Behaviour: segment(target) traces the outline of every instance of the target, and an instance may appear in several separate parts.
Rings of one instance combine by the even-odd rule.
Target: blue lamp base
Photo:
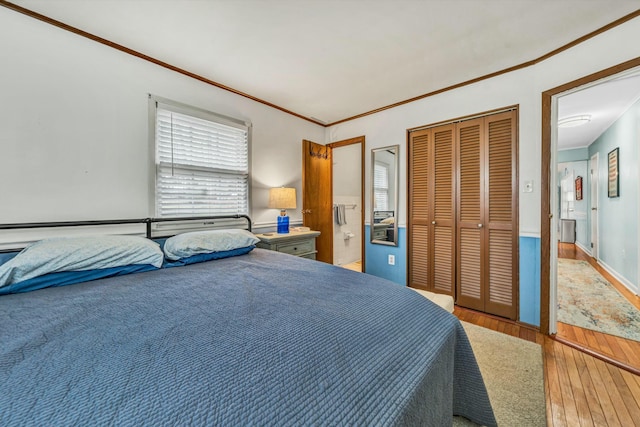
[[[289,233],[289,216],[286,215],[282,216],[282,215],[277,217],[277,233],[280,234],[285,234]]]

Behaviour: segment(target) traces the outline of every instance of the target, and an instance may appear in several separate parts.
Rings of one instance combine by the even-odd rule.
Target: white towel
[[[345,205],[343,204],[337,204],[335,208],[335,218],[337,225],[343,225],[347,224],[346,217]]]

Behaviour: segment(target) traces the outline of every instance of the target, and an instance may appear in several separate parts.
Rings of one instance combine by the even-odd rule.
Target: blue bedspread
[[[496,425],[487,395],[466,335],[456,318],[413,291],[375,277],[292,256],[257,249],[247,255],[20,294],[0,296],[0,425],[205,425],[228,426],[269,425],[451,425],[453,413],[486,425]]]

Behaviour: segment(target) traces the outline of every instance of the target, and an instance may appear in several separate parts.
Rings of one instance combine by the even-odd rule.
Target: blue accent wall
[[[557,162],[559,163],[575,161],[584,160],[589,160],[589,151],[587,146],[582,148],[573,149],[567,150],[562,150],[558,151],[557,156]]]
[[[519,298],[519,321],[536,326],[540,326],[540,259],[541,255],[540,250],[540,238],[534,237],[524,237],[522,235],[519,239],[519,273],[520,277]]]
[[[398,246],[392,246],[377,244],[372,244],[368,238],[365,248],[365,267],[366,273],[385,278],[403,286],[407,286],[407,277],[406,279],[407,268],[406,227],[398,227]],[[388,255],[391,254],[395,256],[395,265],[388,265]],[[365,236],[370,236],[370,225],[365,225]]]
[[[626,280],[637,286],[638,282],[638,198],[640,178],[638,168],[638,141],[640,141],[640,100],[632,106],[593,143],[589,147],[589,154],[599,153],[598,170],[598,259],[603,262]],[[608,153],[615,148],[619,148],[619,197],[608,198]]]
[[[519,237],[520,268],[519,311],[520,315],[519,321],[539,327],[540,321],[540,239],[536,237]],[[398,246],[392,246],[373,244],[368,240],[365,246],[365,272],[376,276],[385,278],[403,286],[407,286],[407,261],[406,228],[398,227]],[[388,254],[395,255],[395,265],[388,265]],[[365,229],[366,236],[370,236],[370,227],[366,224]]]

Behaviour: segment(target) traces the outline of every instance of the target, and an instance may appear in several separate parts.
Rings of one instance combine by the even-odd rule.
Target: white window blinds
[[[156,216],[161,217],[233,215],[238,214],[249,214],[249,191],[248,128],[244,125],[232,123],[195,109],[191,112],[181,108],[156,102],[156,121],[155,130],[156,152]]]
[[[374,169],[374,209],[383,211],[388,210],[389,204],[389,165],[381,162],[375,162]]]

